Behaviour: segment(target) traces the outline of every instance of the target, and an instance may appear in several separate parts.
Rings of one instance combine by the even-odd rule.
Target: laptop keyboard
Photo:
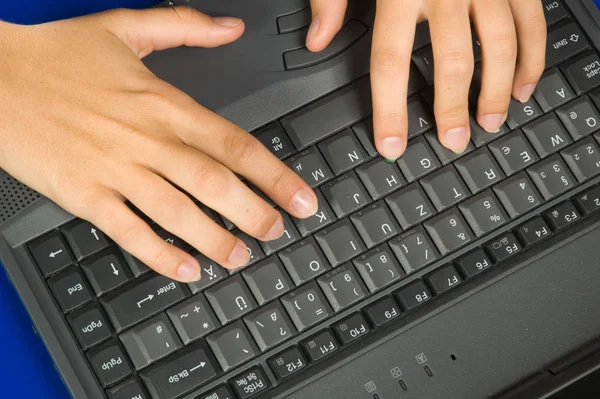
[[[506,125],[496,134],[485,133],[472,119],[472,140],[464,154],[457,155],[438,144],[432,109],[433,60],[430,44],[420,36],[414,52],[409,101],[409,144],[405,155],[395,163],[379,158],[373,144],[368,76],[273,123],[256,133],[260,141],[315,189],[319,200],[318,214],[302,221],[282,213],[286,231],[281,238],[265,244],[239,231],[230,221],[203,207],[208,215],[247,243],[252,261],[237,271],[228,271],[194,251],[202,266],[202,280],[186,285],[159,275],[113,244],[103,233],[85,221],[76,220],[29,243],[28,248],[100,384],[110,399],[175,399],[193,393],[197,399],[261,397],[284,379],[301,373],[381,327],[529,248],[600,208],[600,186],[595,186],[544,212],[539,210],[517,227],[492,236],[500,228],[600,174],[600,88],[600,59],[560,1],[552,0],[553,6],[545,9],[548,21],[547,69],[532,99],[526,105],[512,100]],[[157,233],[170,243],[187,251],[194,250],[186,243],[157,226]],[[452,254],[486,235],[490,240],[457,257]],[[478,64],[470,97],[476,99],[482,70]],[[427,266],[443,260],[442,265],[428,271]]]

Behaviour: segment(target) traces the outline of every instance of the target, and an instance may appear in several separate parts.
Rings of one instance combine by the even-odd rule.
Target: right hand
[[[69,212],[94,224],[124,249],[161,274],[184,283],[200,279],[200,266],[193,256],[165,242],[123,202],[128,200],[161,226],[226,268],[240,267],[248,262],[249,254],[243,242],[215,223],[186,195],[174,187],[180,188],[230,220],[243,231],[263,241],[276,239],[284,233],[281,215],[239,180],[234,173],[244,176],[293,216],[306,219],[317,211],[317,199],[308,185],[274,156],[253,136],[197,104],[194,100],[152,74],[139,59],[154,51],[183,45],[213,47],[235,41],[244,31],[243,21],[233,18],[211,18],[190,8],[174,7],[140,11],[120,10],[35,26],[19,26],[0,23],[0,50],[3,55],[0,67],[0,167],[22,182],[54,201]]]

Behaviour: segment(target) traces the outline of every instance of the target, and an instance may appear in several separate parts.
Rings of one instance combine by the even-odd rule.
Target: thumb
[[[101,15],[105,19],[104,24],[108,29],[112,33],[125,43],[132,51],[142,58],[155,51],[182,46],[207,47],[214,47],[229,43],[238,39],[244,31],[244,24],[241,19],[230,17],[210,17],[190,7],[179,6],[175,7],[154,8],[146,10],[134,10],[122,9],[109,11]]]

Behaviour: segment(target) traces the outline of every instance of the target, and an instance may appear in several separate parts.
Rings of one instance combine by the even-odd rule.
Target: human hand
[[[0,166],[16,178],[51,199],[71,213],[91,222],[127,251],[158,272],[180,281],[194,281],[200,277],[200,268],[194,257],[164,241],[123,202],[128,200],[157,223],[224,267],[235,268],[248,263],[249,254],[244,243],[215,223],[186,195],[174,187],[180,187],[199,201],[223,215],[248,234],[265,241],[277,238],[284,233],[281,215],[239,180],[233,172],[243,176],[295,217],[308,217],[316,212],[317,200],[311,189],[251,135],[199,105],[190,97],[153,75],[139,60],[153,51],[182,45],[212,47],[232,42],[241,36],[245,28],[241,20],[232,18],[211,18],[189,8],[175,7],[139,11],[121,10],[30,27],[0,23],[0,49],[3,55],[0,65]]]
[[[371,79],[373,99],[373,119],[376,148],[387,159],[397,159],[406,148],[408,126],[406,100],[412,50],[416,23],[425,19],[429,20],[435,65],[435,114],[439,140],[446,147],[460,154],[469,143],[468,95],[474,68],[474,60],[469,15],[472,19],[482,48],[482,85],[477,108],[477,122],[488,132],[496,132],[506,120],[511,95],[517,100],[525,102],[529,99],[544,69],[545,57],[546,27],[541,0],[378,0],[371,58]],[[307,36],[307,47],[314,52],[324,49],[342,25],[347,0],[311,0],[313,21]]]

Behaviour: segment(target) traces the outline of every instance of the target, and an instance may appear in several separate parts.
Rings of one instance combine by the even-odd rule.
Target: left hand
[[[545,58],[546,28],[541,0],[378,0],[371,58],[371,79],[373,99],[373,120],[376,146],[381,155],[389,159],[398,159],[407,147],[407,89],[416,22],[429,19],[435,67],[435,113],[439,140],[445,147],[458,153],[464,151],[470,139],[468,95],[474,68],[471,27],[469,17],[473,20],[482,48],[482,85],[477,108],[477,122],[487,131],[496,132],[505,121],[511,96],[522,102],[528,101],[544,69]],[[312,51],[319,51],[326,47],[343,23],[347,0],[311,0],[313,21],[307,36],[307,48]]]

